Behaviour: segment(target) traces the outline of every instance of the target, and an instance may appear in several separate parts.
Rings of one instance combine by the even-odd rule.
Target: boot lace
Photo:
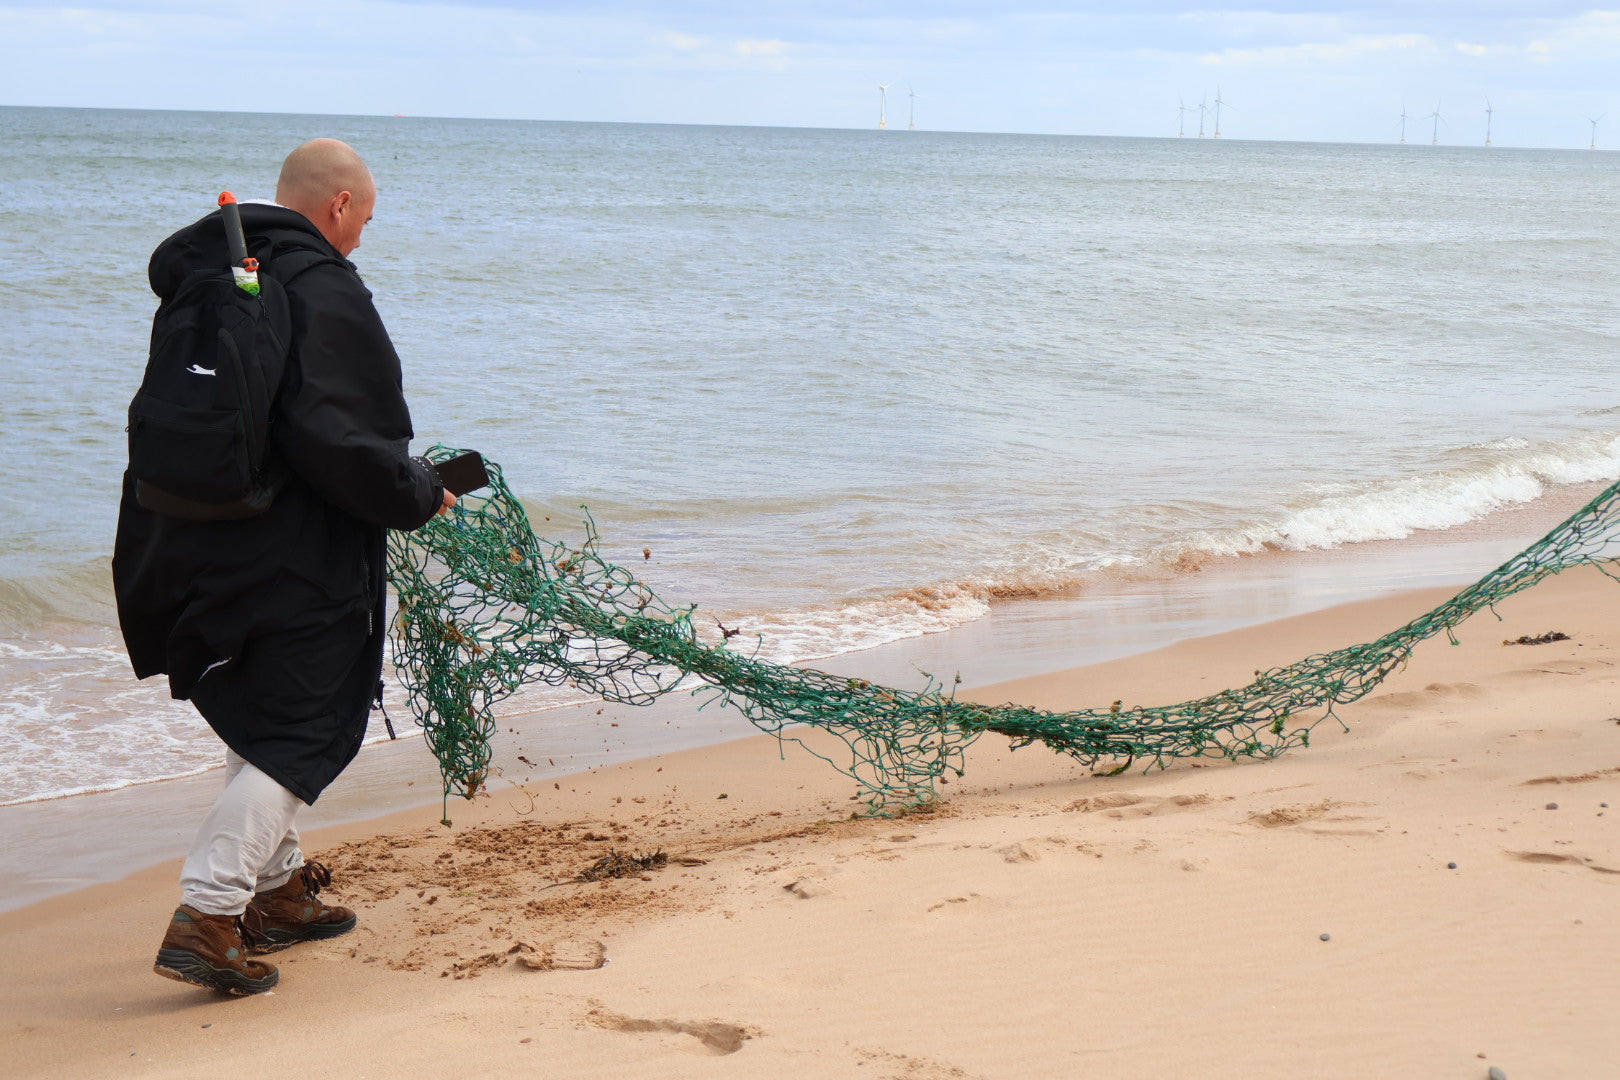
[[[235,917],[235,927],[244,947],[251,948],[265,944],[269,941],[263,931],[264,915],[250,905],[245,911]],[[250,919],[255,925],[250,926]]]
[[[322,863],[315,861],[308,861],[298,870],[308,895],[312,898],[323,888],[331,884],[332,876],[331,871]]]

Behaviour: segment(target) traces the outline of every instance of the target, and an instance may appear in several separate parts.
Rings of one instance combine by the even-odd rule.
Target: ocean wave
[[[0,575],[0,635],[15,637],[55,620],[69,620],[111,627],[116,621],[111,581],[111,557],[99,557],[32,573]]]
[[[1532,503],[1554,487],[1611,480],[1620,477],[1620,435],[1590,434],[1538,446],[1516,437],[1464,448],[1456,454],[1460,463],[1433,473],[1385,481],[1365,490],[1331,494],[1307,505],[1289,508],[1277,517],[1190,540],[1190,547],[1217,555],[1252,554],[1266,549],[1299,550],[1331,548],[1344,544],[1409,538],[1417,532],[1446,530],[1471,522],[1508,507]]]
[[[996,585],[965,582],[947,585],[910,589],[889,596],[851,602],[837,607],[740,618],[735,627],[740,636],[732,639],[732,648],[742,648],[736,642],[751,640],[758,642],[758,657],[781,665],[812,660],[951,629],[987,615]],[[712,642],[719,639],[719,632],[700,625],[702,636]]]
[[[996,601],[1046,596],[1113,580],[1171,578],[1223,559],[1406,538],[1423,531],[1444,531],[1547,496],[1565,485],[1588,484],[1620,477],[1620,435],[1590,434],[1541,443],[1510,436],[1458,447],[1434,471],[1355,487],[1324,485],[1243,517],[1236,508],[1194,502],[1120,508],[1111,518],[1088,518],[1086,530],[1027,536],[997,552],[996,563],[937,582],[824,602],[749,611],[699,607],[695,624],[700,637],[779,663],[801,663],[949,630],[988,615]],[[0,635],[0,732],[9,739],[8,758],[0,767],[0,805],[103,791],[208,771],[219,764],[219,744],[188,704],[169,699],[162,679],[135,683],[111,622],[107,559],[96,559],[26,580],[0,579],[0,615],[31,628],[70,614],[80,619],[105,610],[104,625],[88,619],[59,635]],[[575,689],[536,686],[502,704],[500,714],[546,711],[586,700]],[[404,694],[390,671],[387,702],[402,735],[412,728]],[[367,742],[387,739],[378,714]]]
[[[1158,522],[1157,537],[1134,532],[1141,545],[1060,552],[1049,541],[1012,555],[1003,570],[802,611],[736,616],[743,638],[757,640],[760,658],[782,663],[803,662],[951,629],[985,616],[997,600],[1033,598],[1073,591],[1104,581],[1159,578],[1197,571],[1216,561],[1271,552],[1317,550],[1369,542],[1406,539],[1418,533],[1454,529],[1510,507],[1530,504],[1560,487],[1620,478],[1620,436],[1601,434],[1538,444],[1514,436],[1460,448],[1451,466],[1430,474],[1383,481],[1365,490],[1329,490],[1236,525],[1210,528],[1178,528],[1189,517],[1209,517],[1214,508],[1199,506],[1195,515],[1169,507],[1137,507],[1134,518]],[[718,640],[719,633],[702,624],[699,631]]]

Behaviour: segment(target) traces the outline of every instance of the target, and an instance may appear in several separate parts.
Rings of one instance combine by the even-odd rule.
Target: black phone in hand
[[[435,464],[434,468],[442,485],[458,497],[488,485],[489,479],[481,454],[477,451],[470,451],[456,457]]]

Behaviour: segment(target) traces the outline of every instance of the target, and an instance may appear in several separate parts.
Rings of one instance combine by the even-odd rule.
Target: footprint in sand
[[[1147,796],[1118,792],[1078,799],[1070,803],[1065,809],[1072,812],[1101,813],[1107,817],[1117,819],[1151,817],[1191,810],[1210,804],[1212,800],[1208,794],[1187,794],[1165,797]]]
[[[1519,861],[1534,864],[1571,864],[1584,867],[1599,873],[1612,874],[1620,874],[1620,869],[1609,868],[1598,864],[1589,858],[1573,854],[1554,853],[1548,852],[1507,851],[1503,853]]]
[[[983,896],[975,892],[969,892],[964,895],[948,897],[929,906],[925,911],[932,912],[946,910],[954,911],[975,910],[986,906],[990,902]]]
[[[1488,692],[1476,684],[1463,682],[1450,684],[1432,683],[1419,691],[1404,691],[1379,694],[1368,699],[1368,705],[1391,708],[1417,708],[1448,700],[1478,700],[1488,696]]]
[[[798,899],[811,899],[826,896],[832,891],[823,877],[812,875],[805,875],[783,885],[782,889]]]
[[[1039,857],[1038,851],[1031,845],[1019,842],[996,849],[996,853],[1006,862],[1010,863],[1031,862],[1036,861]]]
[[[1590,782],[1620,774],[1620,767],[1610,767],[1580,774],[1544,776],[1523,781],[1520,786],[1527,786],[1553,784],[1569,784]]]
[[[685,1036],[691,1041],[682,1040],[679,1047],[689,1052],[714,1056],[729,1055],[741,1049],[745,1041],[754,1037],[755,1033],[741,1025],[717,1021],[681,1021],[666,1019],[647,1019],[630,1017],[605,1010],[595,1009],[588,1015],[590,1020],[600,1027],[629,1034],[659,1034]]]
[[[1578,676],[1588,671],[1588,665],[1582,662],[1573,660],[1550,660],[1535,666],[1516,669],[1507,673],[1507,677],[1516,681],[1539,681],[1548,676]]]
[[[1303,826],[1310,832],[1335,835],[1374,835],[1376,830],[1361,828],[1350,829],[1338,827],[1326,827],[1331,824],[1368,820],[1359,816],[1334,813],[1347,804],[1330,799],[1326,799],[1314,804],[1279,807],[1263,812],[1249,814],[1248,822],[1263,828],[1277,828],[1293,826]]]
[[[976,1080],[973,1076],[954,1065],[933,1059],[878,1049],[858,1048],[857,1052],[863,1060],[861,1064],[869,1062],[879,1065],[878,1075],[873,1080]]]

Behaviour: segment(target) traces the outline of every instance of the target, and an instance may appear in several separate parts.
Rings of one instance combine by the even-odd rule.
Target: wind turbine
[[[1220,111],[1222,106],[1226,104],[1221,98],[1218,86],[1215,101],[1215,119],[1213,135],[1212,137],[1218,139],[1221,137],[1220,126]]]
[[[1198,137],[1201,139],[1205,137],[1204,128],[1204,124],[1207,107],[1205,102],[1202,98],[1198,106],[1200,116],[1199,130]]]
[[[1489,148],[1492,145],[1491,136],[1491,127],[1493,110],[1490,102],[1488,98],[1485,110],[1487,117],[1487,130],[1484,145]]]
[[[1589,147],[1590,150],[1595,150],[1595,133],[1597,124],[1603,117],[1601,116],[1597,118],[1585,117],[1591,125],[1591,141]]]
[[[915,101],[917,97],[912,87],[908,86],[908,94],[910,102],[910,110],[908,118],[908,130],[915,130],[915,124],[914,120],[915,110]]]
[[[1438,127],[1443,118],[1440,112],[1440,102],[1437,101],[1436,110],[1432,113],[1430,118],[1433,120],[1433,131],[1431,141],[1431,145],[1436,145],[1438,142]]]
[[[1184,98],[1178,98],[1179,103],[1179,116],[1178,137],[1185,137],[1185,118],[1187,113],[1191,107],[1185,105]]]
[[[1408,115],[1403,101],[1402,112],[1400,116],[1401,122],[1400,144],[1404,145],[1406,142],[1406,124],[1408,119]]]
[[[879,131],[887,128],[886,117],[886,90],[893,84],[879,84],[878,88],[880,92],[880,117],[878,127]]]

